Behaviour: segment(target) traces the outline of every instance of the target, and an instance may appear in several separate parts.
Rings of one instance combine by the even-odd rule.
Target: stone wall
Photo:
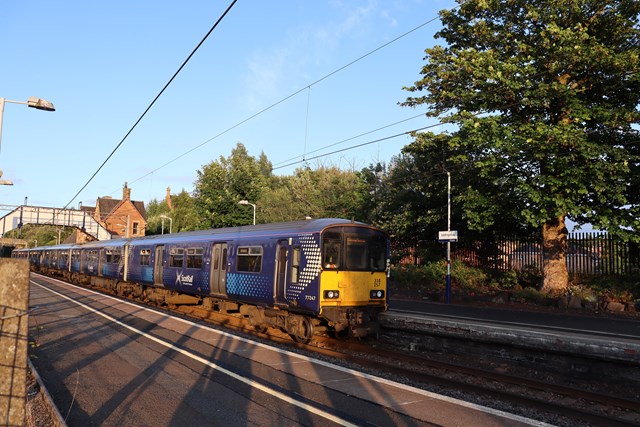
[[[13,426],[25,426],[25,418],[27,369],[27,357],[29,289],[29,266],[27,260],[9,259],[0,259],[0,425]]]

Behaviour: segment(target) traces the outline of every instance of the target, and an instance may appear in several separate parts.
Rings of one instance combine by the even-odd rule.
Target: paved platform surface
[[[467,305],[437,303],[424,301],[392,300],[390,304],[390,310],[382,316],[383,325],[392,325],[399,328],[404,325],[444,336],[464,337],[491,342],[502,342],[521,346],[582,355],[600,359],[622,361],[640,364],[640,319],[624,316],[602,315],[592,315],[580,312],[542,312],[517,309],[482,307]]]
[[[36,355],[34,362],[60,407],[69,412],[69,425],[299,425],[467,425],[490,426],[542,425],[538,422],[433,393],[262,344],[88,290],[71,286],[55,280],[32,277],[32,305],[38,307],[31,319],[39,328]]]

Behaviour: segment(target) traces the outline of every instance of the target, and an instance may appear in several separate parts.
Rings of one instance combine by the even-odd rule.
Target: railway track
[[[349,366],[374,372],[378,375],[386,376],[399,382],[416,384],[423,388],[438,387],[438,392],[454,391],[479,397],[482,405],[489,406],[497,401],[500,409],[506,408],[523,410],[522,415],[530,416],[530,411],[536,412],[546,419],[564,418],[566,425],[582,424],[616,426],[636,426],[640,424],[640,402],[611,394],[595,392],[523,376],[500,372],[439,360],[423,355],[417,355],[398,350],[396,345],[383,336],[380,341],[368,340],[363,342],[351,339],[339,339],[318,335],[307,345],[292,342],[284,333],[271,329],[263,333],[258,333],[240,319],[230,322],[230,316],[224,315],[217,320],[197,308],[185,306],[173,311],[207,321],[283,345],[327,358],[333,362],[337,360]]]
[[[537,379],[473,366],[473,360],[452,362],[440,360],[428,351],[417,354],[399,350],[397,343],[397,331],[383,331],[380,340],[368,340],[338,339],[328,336],[316,335],[310,343],[305,345],[293,341],[286,333],[272,328],[265,331],[257,331],[238,315],[213,312],[197,306],[182,305],[169,307],[154,307],[162,311],[204,322],[222,328],[226,328],[294,350],[325,358],[331,362],[366,371],[400,382],[441,393],[472,400],[481,405],[493,407],[559,425],[590,425],[625,426],[640,425],[640,402],[610,394],[591,391],[580,388],[563,386],[547,379]],[[100,287],[94,289],[104,293]],[[132,298],[125,299],[140,302]]]

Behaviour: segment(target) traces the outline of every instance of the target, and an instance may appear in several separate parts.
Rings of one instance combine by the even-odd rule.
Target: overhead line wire
[[[244,119],[203,142],[160,166],[148,173],[130,182],[132,183],[139,181],[174,162],[216,139],[262,114],[290,99],[304,91],[336,74],[341,71],[366,58],[376,52],[403,38],[438,19],[436,16],[396,37],[380,46],[364,54],[331,72],[321,77],[268,106]],[[456,6],[453,10],[460,6]]]
[[[317,152],[352,140],[387,128],[419,117],[424,116],[424,112],[419,114],[387,125],[350,137],[342,140],[331,144],[306,153],[307,154],[312,154]],[[299,155],[277,163],[273,166],[278,166],[304,156]]]
[[[121,140],[84,185],[62,209],[66,209],[79,195],[89,184],[106,164],[120,147],[141,121],[159,98],[178,75],[197,51],[235,4],[238,0],[232,0],[231,3],[207,33],[193,50],[174,74],[145,110]]]

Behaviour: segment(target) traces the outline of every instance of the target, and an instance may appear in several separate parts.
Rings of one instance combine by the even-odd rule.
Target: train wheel
[[[304,344],[308,344],[311,340],[314,334],[314,329],[312,321],[309,317],[305,316],[296,316],[295,322],[296,326],[294,332],[290,334],[296,342]]]

